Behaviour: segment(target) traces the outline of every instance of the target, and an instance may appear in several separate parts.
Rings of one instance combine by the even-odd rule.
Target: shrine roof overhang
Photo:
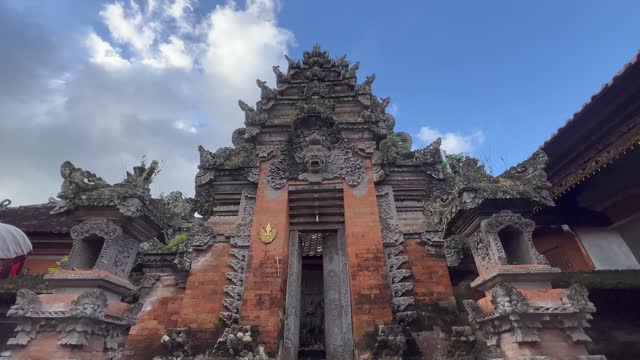
[[[0,211],[0,222],[12,225],[19,228],[26,233],[40,233],[63,234],[68,234],[70,229],[81,221],[77,216],[71,213],[55,214],[51,214],[53,206],[46,204],[38,204],[36,205],[30,205],[6,208]]]
[[[546,169],[549,181],[553,184],[550,193],[555,200],[584,180],[615,161],[626,152],[640,143],[640,52],[628,63],[608,82],[577,112],[544,143],[540,147],[547,155],[549,160]]]

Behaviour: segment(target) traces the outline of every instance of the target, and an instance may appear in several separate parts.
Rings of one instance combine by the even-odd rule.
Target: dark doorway
[[[299,359],[311,360],[312,359],[325,359],[324,313],[324,289],[322,255],[317,256],[305,256],[302,260],[301,312],[300,323],[300,338]]]
[[[349,285],[349,272],[347,263],[344,233],[340,228],[332,231],[290,231],[289,258],[283,349],[281,359],[286,360],[309,360],[332,359],[348,360],[353,359],[353,344],[351,318],[351,307]]]

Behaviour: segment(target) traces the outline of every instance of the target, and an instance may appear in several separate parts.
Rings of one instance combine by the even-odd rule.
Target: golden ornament
[[[260,228],[259,233],[259,237],[262,242],[266,244],[270,243],[276,238],[277,234],[277,230],[274,225],[274,227],[273,228],[269,222],[266,226]]]

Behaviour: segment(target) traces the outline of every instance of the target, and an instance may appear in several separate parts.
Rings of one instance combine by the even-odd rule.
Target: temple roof
[[[77,217],[71,213],[51,214],[52,206],[47,204],[41,204],[37,205],[33,205],[14,207],[10,207],[0,211],[0,222],[12,225],[28,233],[51,233],[64,234],[69,232],[70,228],[79,223]]]
[[[549,180],[552,184],[551,194],[555,198],[614,161],[640,141],[640,75],[640,52],[608,82],[577,112],[544,143],[539,147],[547,154],[549,161],[546,168]]]

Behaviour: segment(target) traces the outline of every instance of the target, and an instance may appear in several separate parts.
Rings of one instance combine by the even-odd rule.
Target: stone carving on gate
[[[403,354],[407,346],[407,340],[404,331],[404,325],[379,325],[373,355],[375,359],[399,360],[403,359]]]
[[[408,262],[408,256],[405,255],[404,238],[398,222],[395,205],[393,198],[393,190],[388,186],[378,187],[377,196],[377,201],[382,235],[382,239],[388,275],[392,293],[392,302],[394,317],[399,323],[406,324],[414,320],[417,316],[416,311],[410,309],[415,302],[415,298],[411,295],[413,288],[410,269],[400,267]]]
[[[243,360],[267,360],[269,359],[265,353],[264,348],[258,344],[250,326],[231,325],[223,331],[223,333],[214,346],[213,350],[207,355],[207,358],[226,360],[238,359]]]
[[[302,109],[304,116],[316,114],[321,117],[304,117],[294,122],[294,130],[289,141],[280,147],[280,157],[269,165],[267,180],[273,188],[282,188],[290,178],[316,183],[329,179],[342,178],[351,186],[357,186],[364,179],[364,168],[362,160],[353,154],[351,144],[339,137],[333,120],[328,120],[321,118],[326,115],[321,105],[313,104]]]
[[[223,304],[226,309],[220,313],[220,318],[229,326],[235,324],[239,321],[240,311],[244,289],[244,276],[248,263],[249,248],[251,241],[251,230],[255,208],[255,192],[246,190],[242,194],[238,216],[239,218],[236,228],[236,232],[231,241],[231,245],[230,254],[234,257],[228,264],[234,271],[226,273],[226,277],[230,280],[231,284],[224,287],[224,291],[226,296],[223,300]]]

